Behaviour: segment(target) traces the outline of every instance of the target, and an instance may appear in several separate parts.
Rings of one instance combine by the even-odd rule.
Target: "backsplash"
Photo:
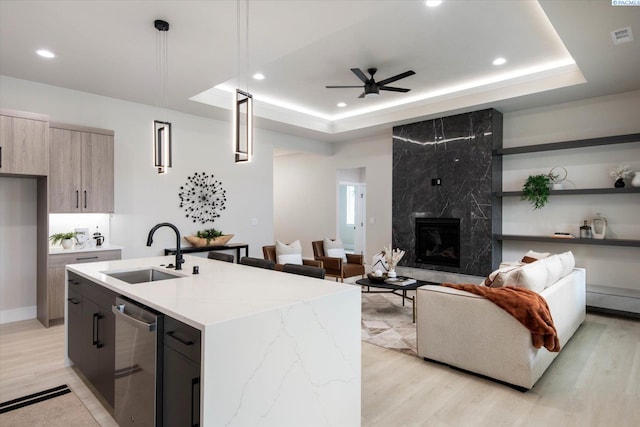
[[[110,244],[110,232],[111,218],[112,214],[76,213],[78,214],[49,214],[49,235],[57,233],[68,232],[75,231],[76,228],[87,228],[89,231],[89,238],[96,232],[96,227],[99,227],[99,231],[105,238],[104,246]]]

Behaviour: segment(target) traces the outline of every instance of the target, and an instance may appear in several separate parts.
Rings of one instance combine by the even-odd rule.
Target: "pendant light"
[[[248,82],[249,66],[248,62],[249,54],[249,2],[245,0],[245,22],[244,71],[241,65],[242,52],[241,45],[241,2],[237,1],[237,26],[238,60],[238,87],[244,74],[246,85],[246,90],[236,89],[233,117],[234,149],[236,163],[250,162],[253,154],[253,96],[249,93]]]
[[[167,173],[167,168],[172,167],[172,144],[171,123],[164,121],[154,120],[153,127],[153,135],[154,165],[157,169],[159,174],[163,174]],[[166,89],[168,74],[168,59],[167,34],[169,30],[169,23],[163,20],[154,20],[154,27],[157,31],[156,56],[156,71],[159,88],[158,92],[161,97],[160,106],[166,108],[168,103],[167,100]]]

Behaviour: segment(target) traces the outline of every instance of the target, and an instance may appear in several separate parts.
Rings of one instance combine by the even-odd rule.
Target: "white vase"
[[[389,270],[387,273],[387,277],[392,278],[396,278],[397,276],[396,272],[394,271],[396,270]]]
[[[63,249],[69,249],[73,247],[73,240],[71,239],[63,239],[61,243]]]
[[[591,224],[592,232],[592,237],[595,239],[604,239],[606,235],[607,222],[606,218],[602,217],[598,212],[593,220]]]
[[[634,177],[631,182],[631,185],[634,187],[640,187],[640,171],[636,171],[635,173],[634,171]]]

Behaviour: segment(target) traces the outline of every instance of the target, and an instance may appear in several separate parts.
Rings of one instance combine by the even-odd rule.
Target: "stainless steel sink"
[[[143,269],[111,271],[103,272],[103,274],[112,277],[130,284],[144,283],[170,279],[183,278],[184,276],[179,274],[171,273],[167,271],[153,268],[147,268]]]

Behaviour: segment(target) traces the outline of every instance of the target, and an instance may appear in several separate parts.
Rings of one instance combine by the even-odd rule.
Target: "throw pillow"
[[[521,261],[521,262],[525,263],[529,263],[534,262],[540,259],[543,259],[549,257],[550,253],[540,253],[529,250],[524,256]]]
[[[323,241],[325,255],[329,257],[341,258],[345,264],[347,261],[346,255],[343,243],[338,239],[333,240],[325,238]]]
[[[293,264],[302,265],[301,246],[300,241],[296,240],[290,244],[285,244],[279,241],[276,241],[276,258],[278,264]]]
[[[500,265],[500,268],[491,273],[485,280],[484,283],[485,286],[497,288],[498,287],[502,287],[506,280],[508,281],[510,275],[524,264],[516,263],[512,265]]]

